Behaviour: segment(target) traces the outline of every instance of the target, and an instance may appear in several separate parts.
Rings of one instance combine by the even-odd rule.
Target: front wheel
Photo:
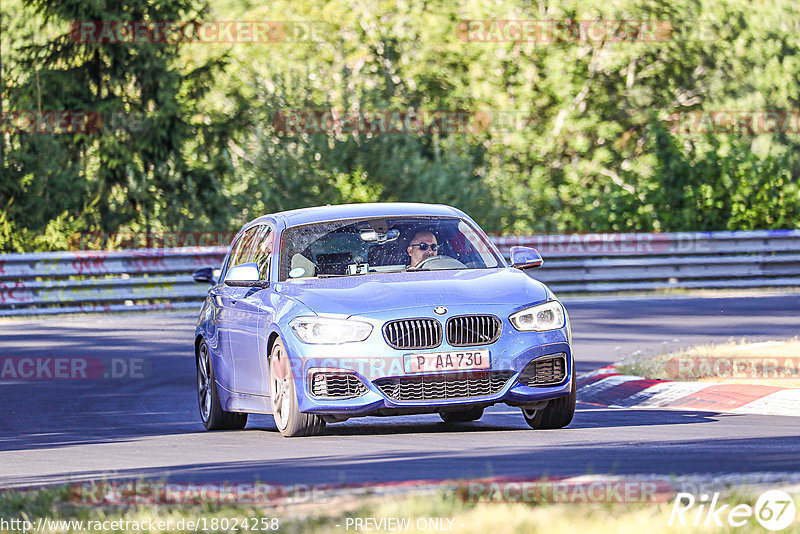
[[[300,413],[289,357],[281,340],[277,339],[274,344],[269,359],[272,413],[276,426],[283,436],[290,437],[320,435],[324,430],[326,423],[319,415]]]
[[[207,430],[232,430],[243,429],[247,422],[247,413],[228,412],[222,409],[207,344],[203,339],[198,346],[196,362],[197,368],[197,387],[199,408],[202,421]]]
[[[567,426],[572,421],[575,411],[577,391],[575,373],[573,369],[570,395],[550,400],[545,408],[534,410],[529,410],[522,408],[523,416],[530,427],[536,429],[558,429]]]

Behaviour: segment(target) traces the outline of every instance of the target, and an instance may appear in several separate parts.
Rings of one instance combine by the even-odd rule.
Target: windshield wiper
[[[318,278],[325,278],[342,277],[355,276],[357,275],[341,274],[330,274],[326,273],[324,274],[320,274],[315,277]]]

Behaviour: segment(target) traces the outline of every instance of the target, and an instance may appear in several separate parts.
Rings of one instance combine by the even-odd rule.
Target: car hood
[[[548,291],[544,285],[516,268],[447,270],[416,272],[384,273],[336,278],[296,280],[279,283],[279,290],[284,296],[300,301],[316,313],[362,315],[387,310],[424,307],[468,305],[487,305],[508,304],[510,308],[542,302],[548,299]]]

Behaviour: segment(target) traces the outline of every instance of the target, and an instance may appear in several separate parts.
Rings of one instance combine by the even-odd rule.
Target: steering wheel
[[[467,267],[463,263],[449,256],[443,255],[437,255],[435,256],[431,256],[424,259],[417,264],[415,268],[417,270],[432,270],[455,269],[464,269]]]

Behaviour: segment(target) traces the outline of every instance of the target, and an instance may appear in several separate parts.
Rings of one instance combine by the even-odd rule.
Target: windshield
[[[320,277],[363,275],[381,272],[494,268],[502,265],[502,261],[495,253],[484,235],[465,220],[458,218],[426,217],[408,217],[404,218],[377,218],[316,223],[286,229],[282,234],[280,256],[280,280]]]

